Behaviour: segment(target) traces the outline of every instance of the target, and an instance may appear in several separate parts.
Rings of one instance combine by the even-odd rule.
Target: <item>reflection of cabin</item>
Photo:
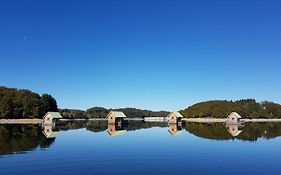
[[[127,131],[123,129],[122,126],[117,126],[114,124],[108,124],[108,129],[107,131],[109,135],[113,137],[116,136],[121,136]]]
[[[46,125],[51,125],[53,124],[58,120],[63,118],[60,114],[59,112],[48,112],[43,118],[43,124]]]
[[[237,137],[242,131],[242,129],[243,125],[232,124],[230,125],[227,124],[226,127],[227,127],[227,131],[234,137]]]
[[[181,124],[181,123],[183,116],[178,112],[173,112],[169,114],[167,118],[168,118],[168,123],[171,124]]]
[[[121,124],[124,120],[126,117],[126,116],[123,112],[111,111],[107,116],[108,120],[108,124],[115,124],[117,123],[118,125],[122,125]]]
[[[182,129],[181,125],[173,124],[169,124],[169,130],[168,128],[169,133],[173,136],[177,136],[177,135],[181,134],[182,131],[180,130]]]
[[[238,113],[234,112],[232,112],[227,118],[226,123],[229,124],[237,124],[241,122],[240,119],[242,118]]]
[[[55,131],[53,131],[52,125],[46,125],[45,124],[44,129],[42,132],[45,136],[47,138],[56,138],[58,136],[59,132]]]

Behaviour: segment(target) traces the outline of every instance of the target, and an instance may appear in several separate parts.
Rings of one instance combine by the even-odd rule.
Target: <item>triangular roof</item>
[[[47,132],[42,131],[46,138],[56,138],[59,134],[59,132],[52,132],[49,134],[45,133]]]
[[[233,116],[239,119],[243,118],[238,114],[239,113],[233,112],[226,118],[234,117]]]
[[[242,131],[240,130],[238,130],[234,132],[228,131],[233,137],[237,137]]]
[[[169,130],[169,133],[173,136],[177,136],[181,134],[182,132],[183,131],[179,131],[173,132]]]
[[[238,125],[228,125],[228,129],[226,130],[234,137],[236,137],[243,131],[239,129]]]
[[[236,124],[226,124],[227,130],[233,137],[237,137],[242,131],[241,127],[244,127],[244,125]]]
[[[172,115],[174,115],[178,118],[183,118],[183,116],[178,112],[171,112],[168,116],[168,117]]]
[[[119,136],[125,135],[123,134],[127,131],[125,130],[118,130],[120,131],[116,131],[112,133],[111,133],[108,131],[107,130],[108,134],[112,137]]]
[[[50,114],[54,119],[59,119],[63,118],[60,114],[59,112],[47,112],[43,118],[44,118],[48,115]]]
[[[119,118],[126,118],[126,115],[122,112],[116,111],[112,111],[107,115],[107,119],[110,115],[114,115],[114,117]]]

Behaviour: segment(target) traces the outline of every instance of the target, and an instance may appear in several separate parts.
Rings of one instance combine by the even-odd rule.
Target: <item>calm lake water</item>
[[[281,175],[281,136],[281,123],[250,123],[243,126],[227,126],[223,124],[201,124],[187,123],[182,126],[168,126],[164,123],[153,123],[131,122],[125,126],[108,126],[106,122],[98,121],[100,122],[85,122],[63,123],[59,124],[54,128],[43,128],[37,125],[0,125],[0,175],[35,174],[45,175],[100,174],[219,174],[276,174]]]

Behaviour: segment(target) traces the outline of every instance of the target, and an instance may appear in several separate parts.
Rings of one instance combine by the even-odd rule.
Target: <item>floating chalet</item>
[[[168,118],[168,123],[171,124],[181,124],[183,116],[178,112],[172,112],[168,115],[167,120]]]
[[[122,123],[126,117],[126,115],[122,112],[115,111],[111,111],[107,116],[108,122],[108,124],[115,124],[117,123],[118,125]]]
[[[53,125],[57,120],[58,122],[58,120],[63,118],[60,114],[59,112],[48,112],[43,118],[43,125]]]
[[[226,122],[226,124],[231,125],[236,125],[242,122],[240,121],[242,118],[238,113],[234,112],[233,112],[227,117]]]

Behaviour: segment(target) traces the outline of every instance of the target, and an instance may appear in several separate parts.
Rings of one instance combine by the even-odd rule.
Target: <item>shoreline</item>
[[[187,122],[202,123],[226,123],[227,121],[227,119],[225,118],[185,118],[181,120]],[[240,122],[244,123],[257,122],[257,123],[260,122],[260,123],[265,122],[281,122],[281,119],[257,119],[259,118],[252,119],[248,119],[244,118],[246,119],[240,119]]]
[[[41,124],[43,121],[43,119],[39,119],[35,118],[37,119],[0,119],[0,124]],[[89,119],[60,119],[59,121],[63,122],[78,121],[107,121],[107,119],[105,118],[93,118]]]
[[[43,121],[43,119],[0,119],[0,124],[41,124]]]
[[[41,124],[43,121],[43,119],[0,119],[0,124]],[[184,118],[181,120],[185,122],[204,123],[226,123],[227,121],[227,119],[223,118]],[[281,122],[281,118],[279,119],[259,119],[255,118],[257,119],[241,119],[240,121],[243,123],[258,122],[262,123],[263,122]],[[58,120],[63,122],[72,121],[107,121],[107,119],[105,118],[92,118],[88,119],[64,119]],[[136,120],[138,120],[137,118]]]

